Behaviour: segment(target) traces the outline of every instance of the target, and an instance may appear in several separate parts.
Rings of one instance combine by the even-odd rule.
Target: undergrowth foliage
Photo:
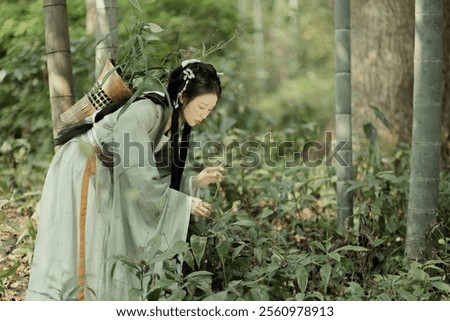
[[[408,262],[403,257],[408,185],[409,148],[402,145],[391,157],[381,156],[376,144],[368,144],[360,150],[355,162],[356,177],[350,188],[355,194],[355,212],[345,236],[338,235],[335,230],[335,182],[334,169],[324,166],[317,168],[287,168],[262,166],[251,169],[236,165],[227,167],[226,180],[204,197],[214,205],[213,217],[209,219],[192,219],[187,242],[176,246],[179,250],[177,254],[164,262],[163,277],[135,268],[144,261],[128,264],[142,281],[145,274],[152,275],[140,289],[133,290],[137,298],[148,300],[448,300],[450,296],[448,281],[450,270],[448,250],[448,198],[444,197],[450,193],[448,183],[442,183],[442,210],[433,233],[437,243],[435,257],[426,263]],[[249,131],[229,129],[227,136],[239,140],[256,134]],[[224,121],[219,114],[215,119],[217,126]]]

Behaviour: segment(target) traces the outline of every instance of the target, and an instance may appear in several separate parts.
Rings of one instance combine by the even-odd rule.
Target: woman
[[[129,300],[129,289],[137,286],[135,276],[128,272],[125,265],[118,263],[117,256],[126,257],[132,260],[149,260],[153,244],[158,244],[161,251],[169,249],[178,241],[185,241],[190,215],[209,217],[211,210],[211,205],[194,196],[197,189],[223,180],[223,167],[205,168],[197,176],[184,178],[183,172],[190,129],[203,121],[215,107],[221,93],[221,83],[216,71],[212,65],[189,59],[171,73],[167,88],[168,97],[155,92],[146,95],[123,110],[123,103],[114,103],[98,112],[86,123],[64,130],[56,142],[60,147],[53,159],[46,178],[40,203],[40,219],[27,296],[26,300],[61,300],[74,298],[93,300]],[[179,124],[183,125],[181,146],[179,146]],[[152,268],[158,272],[158,265]]]

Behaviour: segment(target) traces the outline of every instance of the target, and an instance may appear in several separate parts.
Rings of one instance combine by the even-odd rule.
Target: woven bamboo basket
[[[98,80],[87,94],[85,95],[61,115],[61,120],[65,125],[77,123],[86,120],[84,119],[113,102],[124,99],[127,99],[131,97],[133,93],[120,76],[115,69],[111,61],[108,60]]]

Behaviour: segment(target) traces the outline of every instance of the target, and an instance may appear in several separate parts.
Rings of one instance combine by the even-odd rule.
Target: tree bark
[[[299,60],[298,49],[297,51],[298,46],[297,42],[299,38],[299,7],[298,0],[289,0],[289,36],[291,40],[291,44],[290,53],[291,51],[290,68],[291,76],[297,75],[299,71]]]
[[[351,61],[350,0],[336,0],[335,5],[335,32],[336,54],[335,79],[336,101],[336,138],[337,142],[347,142],[339,153],[347,164],[336,164],[337,176],[337,229],[341,234],[346,232],[346,223],[352,223],[348,219],[352,216],[353,210],[353,202],[352,193],[345,193],[350,186],[349,180],[352,180],[352,126]]]
[[[381,138],[386,142],[395,144],[401,142],[409,143],[411,139],[412,116],[413,68],[414,40],[414,0],[357,0],[352,2],[352,81],[354,117],[354,130],[361,135],[363,122],[371,121],[377,128]],[[383,112],[390,122],[392,131],[387,130],[376,118],[368,106],[376,106]]]
[[[44,0],[43,4],[45,31],[45,41],[47,60],[48,77],[53,130],[54,137],[56,137],[61,125],[60,114],[74,104],[74,92],[70,46],[66,5],[66,0]]]
[[[285,29],[284,21],[285,21],[287,13],[285,0],[274,0],[271,12],[271,24],[268,31],[269,41],[271,45],[269,48],[270,50],[272,69],[270,73],[272,77],[280,83],[287,80],[290,72],[298,72],[298,70],[293,68],[287,68],[286,63],[286,54],[288,50],[285,39],[282,36]],[[298,38],[289,39],[289,43],[297,44]]]
[[[118,12],[117,0],[96,0],[96,7],[97,21],[96,36],[98,44],[96,48],[96,79],[98,78],[105,64],[105,61],[109,59],[116,60],[118,52],[118,22],[117,18]]]
[[[450,168],[450,1],[444,1],[443,20],[444,24],[443,25],[443,93],[441,123],[442,121],[442,132],[441,139],[442,143],[441,148],[441,167],[447,170]]]
[[[85,1],[86,7],[86,19],[85,23],[86,31],[87,34],[94,34],[96,31],[96,0],[87,0]]]
[[[258,85],[261,90],[264,86],[264,81],[266,72],[265,63],[265,48],[264,44],[263,13],[262,9],[261,0],[253,0],[253,15],[254,37],[255,54],[256,60],[255,73]]]
[[[441,123],[440,119],[442,104],[442,57],[443,53],[442,38],[443,0],[416,0],[415,11],[415,36],[414,67],[413,124],[412,135],[410,188],[408,205],[407,230],[405,245],[405,253],[407,258],[421,261],[429,258],[433,247],[432,240],[429,234],[435,222],[438,205],[440,165],[440,141]]]

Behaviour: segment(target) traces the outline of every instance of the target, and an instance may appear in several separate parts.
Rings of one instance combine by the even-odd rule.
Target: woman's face
[[[209,93],[207,94],[203,94],[196,97],[187,104],[184,108],[182,112],[183,117],[186,122],[192,127],[194,127],[202,122],[210,113],[216,105],[218,98],[215,93]]]

